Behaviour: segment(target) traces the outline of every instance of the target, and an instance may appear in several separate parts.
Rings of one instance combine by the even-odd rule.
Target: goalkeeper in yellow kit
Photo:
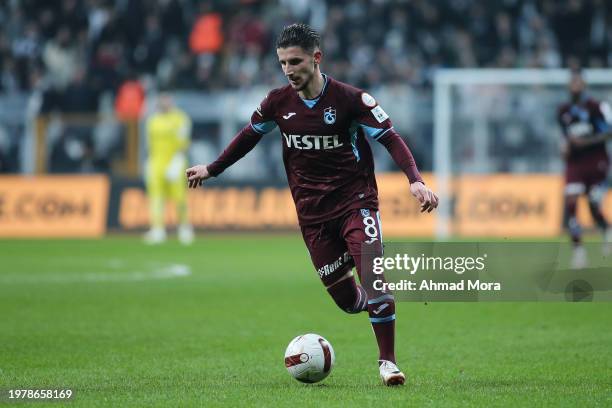
[[[158,96],[157,110],[147,121],[146,127],[148,150],[149,156],[146,165],[146,174],[145,179],[149,199],[151,228],[145,236],[145,242],[152,244],[160,243],[166,241],[166,233],[164,217],[165,212],[164,208],[167,200],[173,200],[177,209],[179,222],[178,231],[178,237],[181,243],[190,244],[194,237],[193,229],[189,222],[186,197],[187,185],[183,179],[187,163],[187,152],[191,137],[191,120],[183,111],[174,106],[174,102],[169,94],[163,93]]]

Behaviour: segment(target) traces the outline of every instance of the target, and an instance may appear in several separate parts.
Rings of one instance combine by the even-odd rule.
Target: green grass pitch
[[[378,376],[375,341],[366,314],[347,315],[338,310],[321,285],[299,236],[220,235],[200,237],[192,247],[183,247],[173,241],[158,247],[144,246],[138,237],[110,237],[99,240],[0,240],[0,389],[5,395],[8,388],[69,388],[75,390],[74,400],[64,403],[38,403],[34,406],[60,406],[301,406],[612,406],[612,303],[400,303],[397,309],[397,352],[399,365],[408,376],[407,386],[392,389],[382,386]],[[331,375],[321,384],[305,385],[290,378],[283,365],[284,348],[294,336],[310,331],[326,336],[336,351],[336,365]]]

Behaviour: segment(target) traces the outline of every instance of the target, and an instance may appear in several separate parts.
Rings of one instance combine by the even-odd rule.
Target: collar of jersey
[[[320,94],[315,98],[311,99],[305,99],[300,97],[300,98],[308,108],[312,109],[317,103],[321,98],[325,92],[328,81],[327,75],[323,74],[322,74],[324,78],[324,84]]]
[[[580,98],[580,100],[576,103],[571,102],[571,108],[573,108],[575,107],[579,109],[582,109],[582,105],[583,105],[589,100],[589,96],[584,93],[583,93]]]

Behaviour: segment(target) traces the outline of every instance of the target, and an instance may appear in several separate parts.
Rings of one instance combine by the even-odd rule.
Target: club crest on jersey
[[[336,120],[336,111],[333,107],[329,107],[325,109],[324,108],[323,118],[325,123],[329,125],[334,124]]]

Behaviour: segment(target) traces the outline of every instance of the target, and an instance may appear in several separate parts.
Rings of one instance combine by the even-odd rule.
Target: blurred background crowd
[[[162,89],[175,91],[177,102],[194,120],[191,162],[213,160],[243,124],[266,90],[286,84],[276,58],[274,41],[283,26],[297,21],[306,22],[322,33],[323,72],[373,93],[392,117],[395,127],[408,141],[422,170],[433,170],[433,76],[438,68],[514,68],[609,67],[612,63],[612,5],[607,0],[350,0],[5,0],[0,2],[0,172],[34,172],[34,161],[47,161],[47,172],[113,172],[121,168],[113,165],[117,158],[141,166],[146,149],[142,143],[145,118],[152,112],[155,93]],[[471,112],[455,108],[452,128],[461,134],[452,150],[470,171],[557,171],[560,166],[555,108],[567,94],[561,89],[537,93],[530,89],[506,91],[500,88],[457,93],[453,107],[472,107]],[[281,180],[284,176],[279,151],[273,137],[263,141],[229,177]],[[122,119],[137,121],[138,159],[125,154],[129,130]],[[378,170],[394,170],[394,166],[387,154],[375,150]],[[487,141],[486,161],[473,152],[479,141]],[[46,153],[39,146],[46,144]]]
[[[604,0],[507,0],[493,1],[457,0],[271,0],[267,1],[117,0],[7,0],[0,3],[0,92],[45,90],[45,109],[68,111],[96,110],[97,96],[106,89],[116,91],[124,81],[144,76],[159,86],[204,90],[250,87],[254,84],[277,85],[283,82],[275,60],[274,39],[284,24],[304,20],[323,33],[325,58],[324,72],[365,89],[384,83],[402,82],[417,86],[429,86],[433,69],[441,67],[556,67],[578,65],[604,68],[611,64],[612,6]]]

